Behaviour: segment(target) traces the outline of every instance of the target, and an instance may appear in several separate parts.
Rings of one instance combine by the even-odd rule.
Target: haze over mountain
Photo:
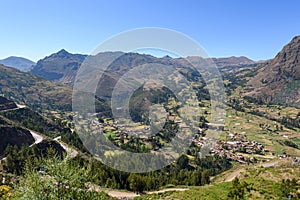
[[[271,60],[266,63],[261,65],[261,68],[254,77],[249,80],[248,85],[253,90],[245,95],[254,97],[265,102],[269,102],[285,104],[286,103],[290,105],[300,106],[300,41],[300,36],[296,36],[277,54],[275,58]]]
[[[72,85],[76,75],[77,71],[87,55],[78,54],[74,54],[70,53],[63,49],[58,52],[50,55],[43,59],[39,60],[35,66],[31,69],[30,73],[37,75],[48,80],[70,85]],[[153,56],[144,54],[130,53],[125,53],[122,57],[122,61],[119,60],[118,62],[119,67],[124,69],[130,67],[138,66],[139,64],[148,63],[165,63],[163,64],[171,63],[174,65],[181,65],[187,63],[181,62],[185,59],[172,58],[167,56],[161,58],[157,58]],[[217,67],[238,66],[254,64],[255,62],[243,56],[239,57],[232,56],[227,58],[213,58],[211,59]],[[186,58],[192,62],[193,60],[193,65],[202,65],[206,60],[200,57],[195,56]],[[118,55],[122,55],[122,52],[104,52],[107,56]]]
[[[21,57],[11,56],[2,60],[0,60],[0,64],[18,69],[22,71],[28,71],[32,66],[36,64],[36,63],[28,59]]]
[[[244,56],[237,57],[235,56],[230,56],[232,57],[222,58],[212,58],[212,59],[218,67],[233,66],[239,66],[244,65],[255,64],[255,61],[252,60]]]

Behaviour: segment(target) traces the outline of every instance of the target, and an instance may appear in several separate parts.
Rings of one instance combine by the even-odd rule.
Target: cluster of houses
[[[280,159],[284,159],[292,157],[288,154],[284,153],[282,154],[277,155],[277,157]]]
[[[247,154],[263,154],[266,152],[262,144],[258,143],[258,142],[247,139],[245,135],[241,134],[235,134],[237,133],[233,134],[229,134],[229,136],[228,140],[224,141],[217,141],[210,150],[211,154],[216,154],[220,156],[225,157],[229,160],[237,161],[241,163],[246,163],[249,159],[244,155]],[[201,146],[205,145],[208,139],[206,137],[202,137],[194,140],[195,143]],[[256,161],[253,159],[249,161]]]

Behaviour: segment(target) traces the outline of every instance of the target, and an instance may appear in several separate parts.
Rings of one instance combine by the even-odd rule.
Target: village
[[[119,119],[117,120],[105,117],[100,119],[95,115],[94,120],[85,123],[94,130],[102,132],[112,143],[122,149],[141,153],[156,151],[165,146],[176,136],[180,137],[182,131],[188,130],[190,127],[180,118],[180,103],[176,102],[175,99],[170,98],[168,102],[162,107],[153,107],[155,115],[149,115],[149,119],[150,123],[140,122],[133,122],[126,119]],[[240,122],[234,122],[234,127],[238,127],[234,130],[228,130],[223,123],[224,119],[219,119],[218,122],[212,123],[205,119],[209,119],[209,112],[207,112],[204,106],[201,111],[197,110],[196,113],[199,113],[200,121],[198,129],[198,132],[194,130],[192,132],[195,137],[192,141],[198,146],[196,151],[200,152],[202,147],[214,140],[214,145],[209,150],[209,154],[227,158],[228,160],[238,162],[242,164],[261,162],[263,162],[271,158],[276,158],[283,159],[291,157],[290,152],[276,152],[269,146],[248,138],[248,132],[239,127]],[[226,135],[226,137],[218,138],[219,137],[211,138],[210,133],[215,131],[215,134],[221,134]],[[247,123],[252,123],[252,121],[248,119]],[[161,112],[164,106],[165,112]]]
[[[236,134],[230,133],[228,136],[228,140],[224,141],[219,140],[215,143],[210,151],[211,154],[215,154],[221,156],[225,156],[228,160],[235,161],[242,163],[247,163],[248,159],[252,162],[256,162],[256,160],[253,156],[249,159],[250,156],[245,156],[255,154],[264,155],[267,151],[268,150],[264,149],[263,145],[255,141],[252,141],[246,138],[246,136],[242,134]],[[206,137],[200,137],[202,138],[195,139],[194,142],[200,146],[202,147],[203,146],[208,142]]]
[[[104,119],[102,124],[94,120],[91,126],[97,127],[98,130],[103,130],[104,135],[109,139],[116,145],[122,147],[136,138],[140,139],[139,140],[139,144],[148,150],[157,150],[167,142],[163,140],[163,135],[159,132],[155,135],[149,135],[149,132],[152,127],[143,123],[138,123],[131,125],[119,125],[118,121],[114,121],[111,119]],[[232,161],[236,161],[240,163],[257,162],[257,160],[254,155],[264,155],[270,151],[263,146],[263,145],[255,141],[252,141],[247,138],[245,134],[229,133],[225,141],[217,140],[210,151],[210,154],[217,155],[224,157]],[[192,141],[199,146],[199,151],[210,139],[204,136],[202,137],[197,137]],[[182,124],[178,119],[175,123],[173,120],[173,124],[178,124],[178,125]],[[278,155],[278,157],[284,157],[287,155]],[[175,116],[171,116],[172,120]],[[221,130],[220,126],[216,126]],[[200,128],[202,132],[205,130]]]

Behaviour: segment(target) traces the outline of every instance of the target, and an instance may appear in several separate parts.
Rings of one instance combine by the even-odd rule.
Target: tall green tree
[[[145,190],[146,186],[146,183],[145,178],[139,175],[135,174],[130,174],[130,176],[128,178],[129,185],[131,190],[137,193],[141,193]]]
[[[232,186],[228,194],[228,200],[244,200],[245,198],[245,193],[248,189],[248,184],[245,182],[240,182],[238,178],[235,178],[232,183]]]

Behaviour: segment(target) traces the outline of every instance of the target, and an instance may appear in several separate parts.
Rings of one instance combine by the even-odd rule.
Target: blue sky
[[[112,36],[126,30],[144,27],[159,27],[173,29],[189,36],[203,46],[211,57],[246,56],[255,60],[268,59],[274,57],[279,50],[295,36],[300,34],[300,0],[209,0],[204,1],[198,0],[191,1],[161,0],[132,0],[120,1],[64,0],[51,0],[47,1],[33,0],[1,0],[0,5],[1,9],[0,16],[1,33],[0,42],[0,59],[11,55],[22,56],[36,61],[63,48],[73,53],[82,53],[89,54],[103,41]]]

